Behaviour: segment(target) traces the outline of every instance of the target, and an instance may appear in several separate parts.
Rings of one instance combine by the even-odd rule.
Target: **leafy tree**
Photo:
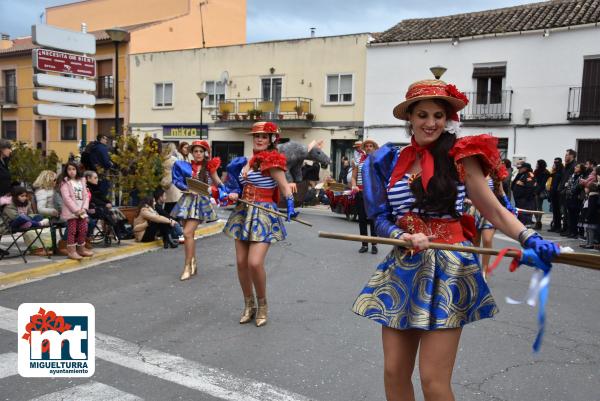
[[[57,171],[60,160],[56,153],[52,150],[47,156],[43,156],[41,149],[34,149],[24,142],[16,142],[11,149],[13,149],[10,160],[9,167],[13,180],[21,182],[30,187],[42,170],[46,170]]]

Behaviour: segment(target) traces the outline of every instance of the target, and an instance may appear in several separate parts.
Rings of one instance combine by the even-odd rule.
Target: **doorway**
[[[259,107],[263,112],[263,117],[266,119],[274,119],[279,114],[282,92],[282,77],[268,77],[261,79],[261,83],[262,101]]]
[[[47,124],[46,120],[35,120],[35,144],[37,149],[41,150],[42,155],[46,156],[47,146]]]
[[[332,176],[337,182],[341,182],[339,175],[341,168],[342,159],[345,155],[351,161],[353,157],[353,145],[355,141],[354,139],[350,140],[332,140],[331,148],[332,166]]]
[[[212,157],[220,157],[221,161],[221,167],[217,170],[219,177],[222,177],[227,165],[236,157],[243,156],[244,154],[244,141],[212,141]]]

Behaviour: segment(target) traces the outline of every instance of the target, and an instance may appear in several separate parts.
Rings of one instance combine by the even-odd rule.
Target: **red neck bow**
[[[422,182],[423,188],[427,191],[428,184],[434,173],[434,160],[429,150],[430,145],[424,146],[419,146],[416,142],[413,135],[411,139],[411,144],[403,149],[400,154],[391,176],[389,188],[393,187],[396,182],[402,178],[411,167],[416,160],[418,155],[420,157]]]

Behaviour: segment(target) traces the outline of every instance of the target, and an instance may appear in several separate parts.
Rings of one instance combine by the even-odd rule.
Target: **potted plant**
[[[255,112],[255,119],[257,120],[261,120],[262,118],[262,110],[258,109],[256,109]]]
[[[313,113],[306,113],[306,120],[311,121],[313,121],[315,116],[314,115]]]
[[[225,121],[229,119],[229,111],[223,110],[219,117],[221,119],[219,120]]]
[[[236,121],[240,121],[241,119],[240,115],[236,113],[234,116]]]
[[[296,111],[298,118],[300,118],[301,117],[303,113],[303,109],[302,106],[298,105],[294,107],[295,112]]]
[[[249,115],[247,114],[243,114],[242,117],[243,120],[247,120]]]
[[[31,186],[41,171],[46,170],[50,170],[56,172],[60,162],[59,158],[53,150],[46,156],[42,156],[42,150],[32,148],[24,142],[17,142],[13,144],[9,167],[13,181],[18,181],[27,188],[31,188]]]
[[[282,113],[278,114],[278,118],[279,120],[283,120],[284,118],[284,114],[280,114]]]

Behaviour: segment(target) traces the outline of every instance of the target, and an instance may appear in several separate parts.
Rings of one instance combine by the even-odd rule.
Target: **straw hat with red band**
[[[276,143],[280,140],[280,129],[275,123],[271,122],[257,122],[252,125],[252,130],[248,133],[253,135],[261,133],[272,134],[272,138],[271,142]]]
[[[410,105],[419,101],[424,100],[438,99],[446,101],[450,106],[454,113],[448,118],[458,122],[458,111],[462,110],[468,103],[468,98],[453,85],[440,80],[421,80],[410,85],[406,94],[406,100],[396,106],[393,110],[393,116],[404,121],[409,119],[407,111]]]
[[[190,145],[190,152],[193,152],[194,148],[194,147],[198,146],[203,148],[206,152],[210,153],[211,150],[208,142],[204,140],[195,140],[197,141],[193,141]]]

